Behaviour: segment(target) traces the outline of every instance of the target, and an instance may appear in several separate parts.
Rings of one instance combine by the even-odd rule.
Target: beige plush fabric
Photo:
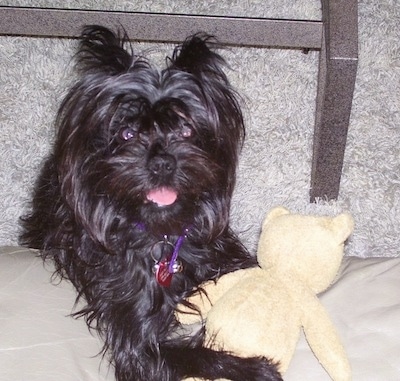
[[[107,361],[95,355],[101,350],[101,343],[95,334],[91,335],[82,319],[75,320],[68,316],[73,309],[75,294],[69,282],[51,283],[52,265],[44,266],[41,260],[31,251],[17,247],[1,247],[0,252],[0,381],[114,381],[113,370],[108,368]],[[353,381],[398,381],[400,377],[400,258],[376,258],[364,259],[349,257],[344,259],[337,281],[320,298],[337,328],[348,355],[353,372]],[[285,381],[329,381],[329,377],[315,359],[306,343],[301,339],[285,377]]]
[[[343,258],[344,244],[355,226],[351,215],[343,213],[333,218],[310,215],[293,214],[285,208],[279,207],[270,210],[264,221],[258,247],[257,258],[260,267],[240,270],[224,275],[216,282],[210,281],[202,285],[207,295],[197,293],[187,300],[198,307],[201,314],[206,320],[206,327],[207,340],[213,348],[222,348],[242,356],[263,356],[279,363],[279,370],[284,374],[290,363],[298,341],[300,333],[304,332],[310,347],[321,364],[335,381],[351,381],[351,371],[347,356],[335,327],[317,295],[328,288],[335,279]],[[193,319],[202,319],[198,315],[177,313],[178,320],[183,323],[192,323]],[[183,308],[178,306],[179,312]]]

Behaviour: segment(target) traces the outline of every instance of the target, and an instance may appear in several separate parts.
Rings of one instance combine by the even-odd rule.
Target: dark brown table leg
[[[336,199],[338,196],[348,129],[358,62],[358,23],[357,0],[323,0],[323,20],[324,24],[323,39],[320,55],[315,127],[313,153],[310,196],[312,203],[316,198],[331,199]]]

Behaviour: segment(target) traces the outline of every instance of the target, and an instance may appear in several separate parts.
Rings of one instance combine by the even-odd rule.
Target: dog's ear
[[[226,64],[223,58],[214,51],[219,47],[215,39],[210,35],[198,33],[188,38],[181,45],[176,47],[170,62],[170,67],[176,69],[184,71],[200,77],[204,75],[212,75],[220,77],[223,81],[227,81],[226,77],[222,69]]]
[[[78,70],[85,73],[104,72],[112,75],[127,71],[131,67],[135,60],[133,54],[127,50],[125,46],[128,42],[128,38],[126,33],[115,35],[112,31],[105,27],[94,25],[89,25],[84,27],[81,35],[81,39],[76,57],[77,57],[77,66]]]

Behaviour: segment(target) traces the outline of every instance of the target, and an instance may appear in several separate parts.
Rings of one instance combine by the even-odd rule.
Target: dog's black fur
[[[34,194],[32,213],[22,218],[24,230],[20,240],[23,244],[40,249],[43,257],[52,259],[60,276],[71,281],[87,305],[77,314],[85,317],[89,326],[99,331],[105,343],[104,352],[109,353],[118,381],[172,381],[191,376],[209,379],[226,378],[239,381],[281,380],[274,364],[265,358],[240,358],[225,352],[205,348],[203,329],[191,337],[180,334],[174,312],[177,304],[197,289],[200,283],[238,269],[256,265],[256,259],[249,254],[229,228],[229,212],[238,152],[244,136],[243,119],[236,95],[223,72],[224,60],[215,52],[214,44],[208,36],[195,35],[176,48],[165,69],[157,71],[144,59],[133,54],[125,35],[119,37],[104,27],[90,26],[84,29],[77,56],[80,78],[67,95],[60,108],[56,122],[58,133],[52,154],[45,163]],[[169,288],[158,284],[154,272],[154,246],[164,237],[174,244],[180,238],[184,240],[178,254],[183,270],[173,275]],[[172,200],[155,202],[150,193],[166,191]]]

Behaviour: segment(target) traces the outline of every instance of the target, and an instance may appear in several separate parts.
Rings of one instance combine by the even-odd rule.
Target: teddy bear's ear
[[[352,232],[354,228],[354,221],[352,216],[348,213],[342,213],[334,218],[332,221],[333,231],[335,232],[335,236],[337,237],[338,242],[343,242],[349,237]]]
[[[287,209],[281,206],[279,206],[270,210],[263,222],[263,228],[270,222],[276,218],[283,215],[290,214],[290,211]]]

